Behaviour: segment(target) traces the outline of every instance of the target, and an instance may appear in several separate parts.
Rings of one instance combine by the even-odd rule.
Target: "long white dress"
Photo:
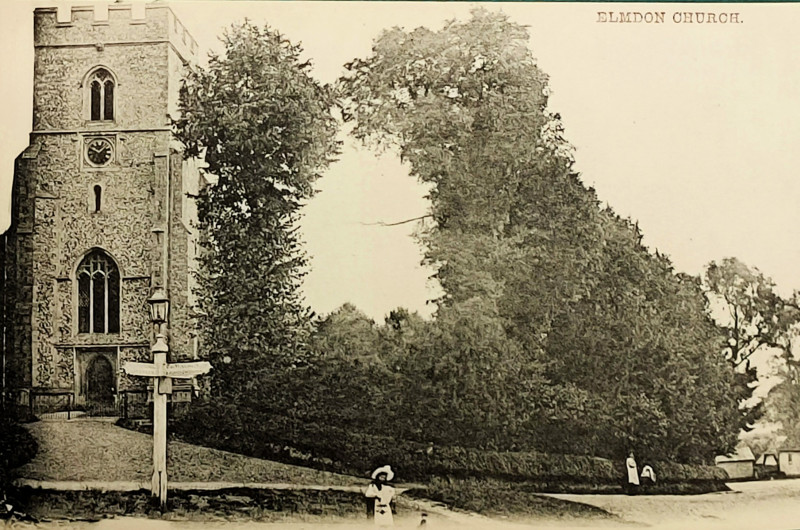
[[[636,462],[633,457],[628,457],[626,461],[626,465],[628,477],[628,483],[634,485],[639,486],[639,476]]]
[[[393,526],[393,517],[390,504],[394,496],[395,492],[394,488],[385,484],[382,485],[381,489],[378,489],[376,485],[371,483],[367,488],[364,496],[375,498],[374,521],[377,526]]]

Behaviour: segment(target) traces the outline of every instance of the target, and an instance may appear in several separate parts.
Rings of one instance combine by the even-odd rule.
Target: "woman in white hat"
[[[368,486],[365,492],[366,499],[374,499],[374,521],[377,526],[393,526],[393,517],[391,507],[391,503],[394,497],[395,491],[393,487],[386,483],[394,478],[394,473],[390,466],[386,465],[378,468],[371,474],[372,481]]]

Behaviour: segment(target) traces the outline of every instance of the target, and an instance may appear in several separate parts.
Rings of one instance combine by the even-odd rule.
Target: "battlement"
[[[149,3],[98,3],[91,5],[82,5],[35,8],[34,13],[34,47],[87,46],[156,42],[169,41],[185,61],[195,63],[198,56],[198,44],[165,2],[157,1]]]

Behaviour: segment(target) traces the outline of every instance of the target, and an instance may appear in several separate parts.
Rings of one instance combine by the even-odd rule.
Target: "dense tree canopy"
[[[344,427],[418,442],[506,450],[536,450],[620,458],[631,448],[649,458],[701,461],[733,448],[742,421],[735,369],[721,354],[726,334],[708,318],[700,279],[675,273],[668,259],[645,249],[637,226],[604,208],[576,172],[558,115],[548,110],[548,81],[529,51],[527,31],[503,15],[478,9],[467,22],[448,22],[441,31],[391,29],[380,34],[369,57],[351,61],[338,85],[339,104],[357,139],[396,149],[418,179],[430,185],[431,223],[419,236],[444,291],[432,322],[398,307],[379,325],[349,304],[314,322],[296,293],[305,263],[295,229],[301,203],[313,194],[313,183],[336,151],[332,93],[312,80],[298,58],[299,50],[273,31],[245,24],[231,28],[224,38],[226,52],[189,78],[181,95],[182,119],[176,127],[189,156],[203,156],[217,182],[203,190],[198,200],[201,228],[205,235],[200,299],[204,347],[219,368],[216,378],[246,400],[248,414]]]
[[[441,31],[392,29],[380,34],[369,57],[352,61],[340,83],[345,118],[354,121],[354,135],[361,140],[395,148],[410,164],[413,177],[430,184],[432,226],[421,234],[427,257],[444,289],[434,332],[446,337],[445,330],[458,321],[464,341],[449,344],[444,351],[472,346],[477,348],[453,363],[475,363],[488,382],[496,367],[509,368],[521,390],[521,400],[492,404],[507,417],[531,416],[530,429],[504,427],[508,443],[543,449],[617,456],[632,447],[657,456],[690,460],[706,459],[733,446],[739,423],[733,371],[719,355],[723,336],[706,315],[699,280],[674,273],[668,260],[643,248],[638,228],[600,206],[593,190],[585,187],[572,167],[572,156],[557,115],[547,109],[547,77],[538,67],[528,47],[528,31],[499,14],[476,9],[468,22],[449,21]],[[468,385],[469,373],[452,373],[451,379]],[[418,393],[430,393],[422,377]],[[444,360],[456,354],[443,352],[437,358]],[[467,325],[465,314],[477,319]],[[463,315],[449,325],[451,315]],[[480,358],[492,360],[481,367]]]
[[[176,124],[177,137],[184,143],[186,156],[202,158],[216,182],[204,188],[197,199],[202,245],[199,298],[203,349],[215,366],[216,389],[243,392],[254,389],[260,373],[270,373],[295,365],[302,360],[311,326],[309,310],[302,303],[297,291],[306,264],[296,229],[301,204],[314,194],[314,183],[337,151],[337,125],[330,110],[334,100],[330,92],[309,76],[309,64],[300,60],[301,48],[288,42],[279,32],[247,22],[233,26],[223,35],[224,54],[211,56],[207,67],[190,73],[180,93],[181,118]]]

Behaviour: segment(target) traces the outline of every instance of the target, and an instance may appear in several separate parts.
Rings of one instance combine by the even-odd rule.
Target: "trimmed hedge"
[[[338,427],[303,422],[282,416],[272,415],[268,421],[256,422],[260,414],[242,408],[204,404],[193,407],[173,424],[173,432],[186,441],[248,455],[361,476],[366,476],[373,468],[389,463],[397,470],[399,481],[428,481],[434,477],[494,479],[534,483],[543,491],[564,491],[583,490],[618,492],[626,476],[624,463],[589,456],[550,454],[531,452],[498,452],[459,447],[434,447],[422,443],[354,432]],[[658,479],[657,490],[676,492],[670,485],[692,483],[696,485],[692,492],[719,490],[727,475],[721,468],[662,462],[650,462],[656,471]]]
[[[586,481],[587,477],[599,482],[608,483],[618,481],[618,476],[611,461],[587,456],[556,455],[528,452],[496,452],[456,447],[430,447],[423,443],[353,432],[336,427],[301,422],[280,416],[271,416],[268,422],[255,424],[250,415],[240,409],[201,406],[193,409],[190,414],[174,422],[173,431],[185,440],[258,457],[286,457],[291,448],[307,456],[304,463],[308,465],[326,464],[332,470],[364,476],[377,466],[389,463],[400,472],[399,480],[425,480],[432,476],[475,477],[491,477],[507,479],[540,479],[566,481]],[[285,451],[276,451],[275,447],[283,447]],[[233,418],[240,415],[245,416],[238,420]]]
[[[34,437],[19,423],[7,417],[0,417],[0,492],[5,491],[9,484],[14,470],[22,466],[34,458],[38,450],[38,445]]]
[[[721,468],[716,466],[700,465],[691,465],[669,462],[660,461],[651,464],[656,472],[657,481],[667,483],[682,483],[712,481],[719,481],[723,482],[729,479],[728,474]],[[620,468],[624,468],[623,464]]]
[[[425,491],[409,490],[405,495],[418,498],[424,498],[444,503],[449,506],[489,516],[514,517],[579,517],[585,520],[589,518],[600,519],[612,519],[617,517],[602,509],[583,503],[567,501],[547,496],[539,495],[524,484],[506,482],[493,479],[431,479]]]

